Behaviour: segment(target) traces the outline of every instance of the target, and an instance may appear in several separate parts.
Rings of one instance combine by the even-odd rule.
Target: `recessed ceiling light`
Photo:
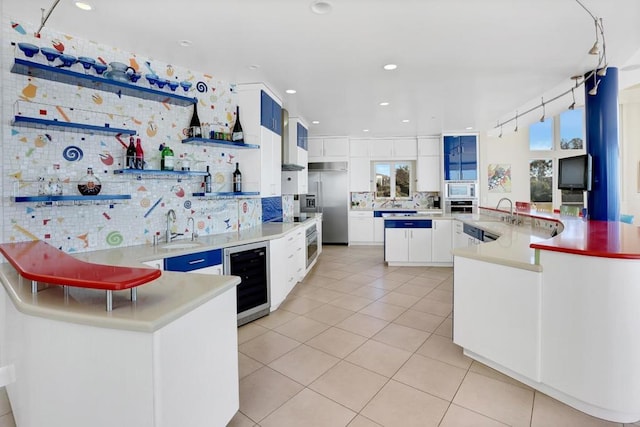
[[[469,126],[464,129],[468,130],[472,130],[474,128],[471,126]]]
[[[364,129],[361,131],[365,132],[369,132],[369,129]]]
[[[297,91],[293,89],[287,89],[285,92],[288,94],[295,94]]]
[[[402,123],[408,123],[411,121],[408,119],[404,119],[403,118]]]
[[[385,102],[387,101],[384,102],[380,102],[379,105],[382,106],[388,106],[389,104],[389,102]]]
[[[321,15],[327,14],[331,12],[332,8],[332,4],[326,1],[318,0],[314,1],[311,5],[311,10],[315,13]]]
[[[249,65],[248,68],[250,70],[256,70],[260,68],[260,66],[255,64],[251,64],[253,65]]]
[[[78,1],[76,3],[75,1],[75,6],[82,10],[87,11],[89,11],[93,9],[93,8],[90,4]]]
[[[312,124],[316,125],[320,124],[320,122],[316,120],[315,120],[311,122],[313,123]]]
[[[192,45],[192,41],[184,39],[179,41],[180,46],[184,47],[188,47]]]
[[[395,64],[391,64],[391,63],[383,66],[384,70],[388,70],[388,71],[397,69],[397,65]]]

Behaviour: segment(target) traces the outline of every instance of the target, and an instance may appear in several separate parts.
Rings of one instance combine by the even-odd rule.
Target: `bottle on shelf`
[[[77,186],[80,193],[85,196],[98,195],[101,190],[101,183],[98,177],[94,175],[92,167],[87,167],[87,173],[84,177],[80,179]]]
[[[167,145],[163,145],[161,152],[161,170],[174,171],[174,159],[175,161],[174,153],[171,148]]]
[[[233,192],[242,192],[242,175],[239,169],[239,163],[236,163],[236,168],[234,172],[233,173]]]
[[[126,159],[125,163],[126,163],[125,167],[129,169],[135,169],[136,167],[136,159],[135,161],[136,153],[136,148],[134,144],[134,137],[132,136],[130,137],[129,146],[127,147],[126,154]]]
[[[192,138],[198,138],[202,137],[202,133],[201,124],[197,111],[197,103],[194,103],[194,108],[188,130],[188,136]]]
[[[239,106],[237,106],[236,109],[236,119],[232,132],[232,141],[237,142],[244,142],[242,126],[241,126],[239,110]]]
[[[210,172],[210,168],[207,164],[206,170],[207,174],[205,175],[204,182],[204,189],[205,193],[211,193],[212,191],[212,177]]]
[[[141,139],[137,138],[136,142],[135,151],[135,161],[136,169],[144,169],[144,153],[143,149],[141,145]]]

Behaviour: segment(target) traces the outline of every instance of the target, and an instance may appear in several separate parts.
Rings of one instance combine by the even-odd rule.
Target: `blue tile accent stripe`
[[[261,198],[262,204],[262,210],[263,222],[270,222],[278,220],[282,220],[283,216],[282,199],[279,195],[275,197]]]

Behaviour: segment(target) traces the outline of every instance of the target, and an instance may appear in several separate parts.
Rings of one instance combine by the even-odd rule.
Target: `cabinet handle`
[[[293,255],[291,255],[288,257],[289,259],[293,258]]]
[[[199,264],[200,263],[205,262],[205,259],[200,259],[196,260],[193,260],[188,262],[189,265]]]

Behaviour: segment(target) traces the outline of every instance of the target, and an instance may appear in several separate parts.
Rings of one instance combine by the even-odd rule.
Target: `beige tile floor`
[[[325,246],[316,266],[302,283],[298,284],[283,305],[270,315],[239,328],[240,410],[228,426],[305,427],[440,426],[444,427],[521,426],[549,427],[562,426],[623,426],[586,415],[464,356],[460,348],[452,343],[452,268],[395,268],[384,265],[382,247]],[[16,427],[5,389],[0,388],[0,427]]]
[[[317,264],[304,281],[298,284],[278,310],[239,329],[240,410],[228,426],[299,427],[443,426],[527,426],[544,427],[567,426],[623,426],[586,415],[464,356],[460,347],[452,343],[452,268],[389,267],[384,264],[382,247],[325,246]]]

